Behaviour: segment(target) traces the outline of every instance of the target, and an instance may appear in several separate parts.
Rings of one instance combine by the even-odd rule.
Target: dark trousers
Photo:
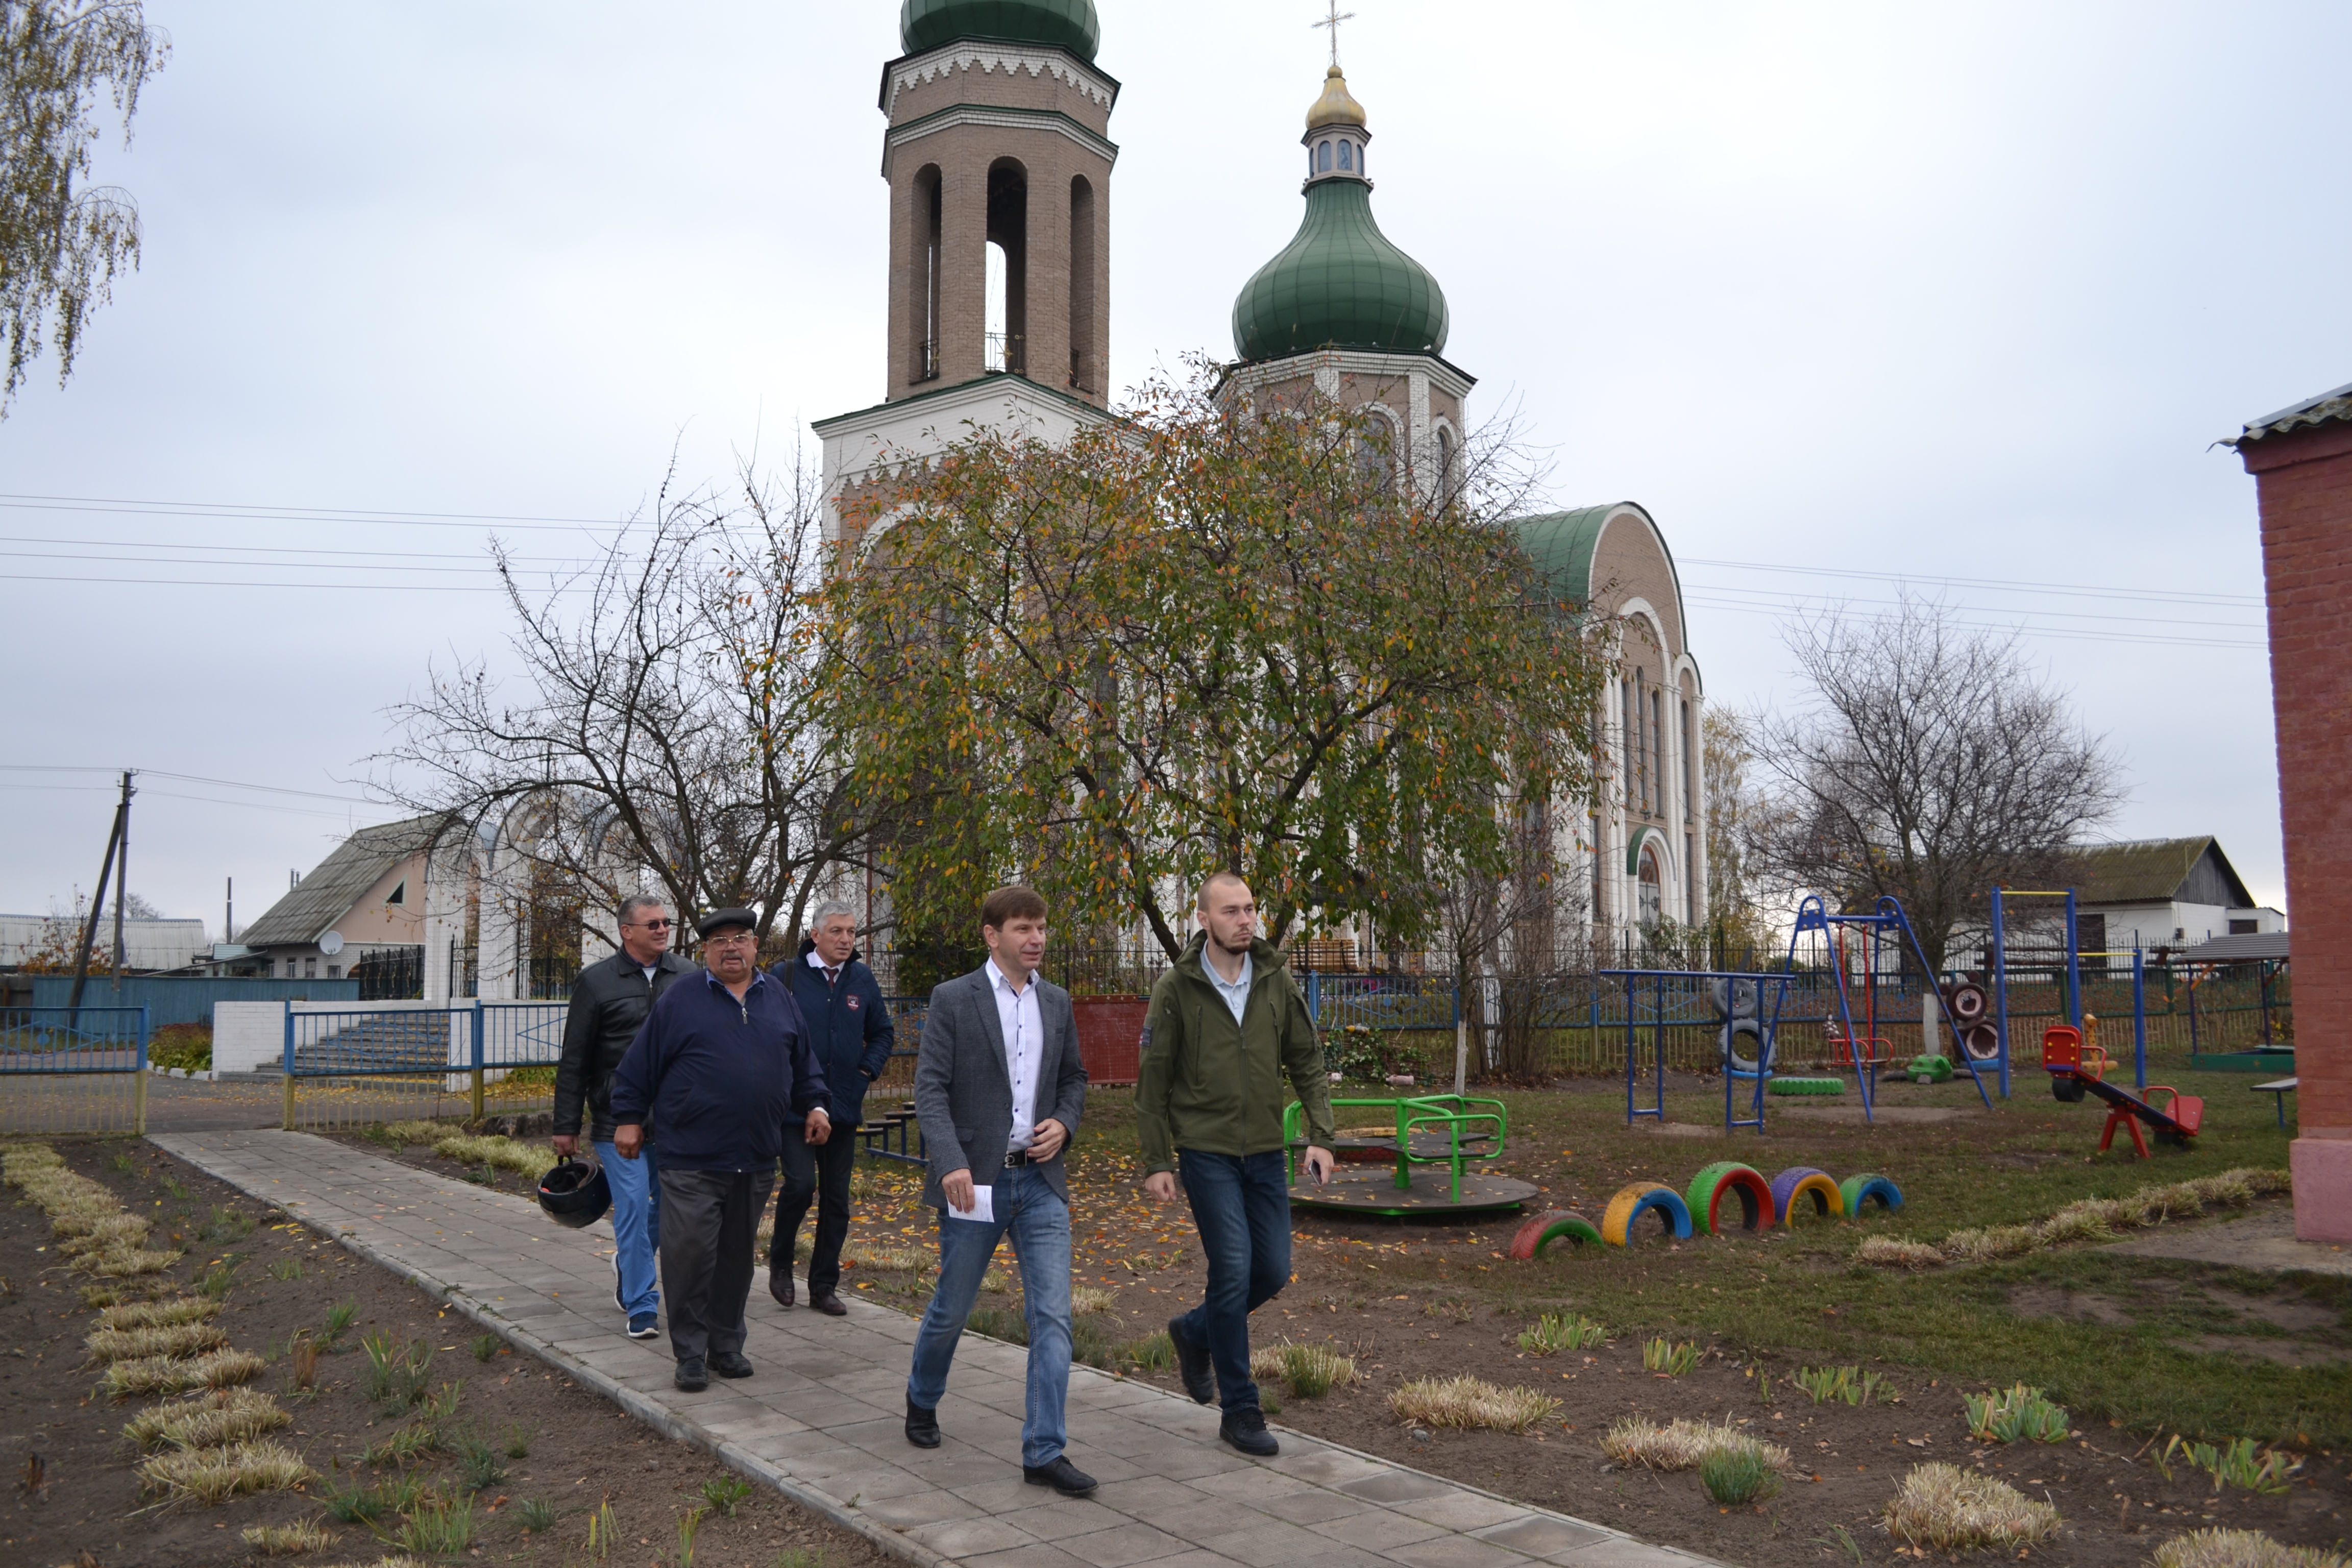
[[[1228,1412],[1258,1405],[1258,1393],[1250,1373],[1248,1314],[1277,1294],[1289,1280],[1291,1240],[1287,1166],[1281,1150],[1244,1156],[1179,1150],[1180,1172],[1208,1263],[1204,1302],[1180,1320],[1185,1338],[1209,1348],[1216,1373],[1222,1408]]]
[[[813,1145],[807,1142],[803,1121],[788,1121],[783,1127],[782,1181],[776,1196],[776,1213],[769,1268],[790,1271],[797,1234],[814,1198],[818,1207],[812,1258],[806,1275],[811,1298],[836,1292],[840,1276],[840,1254],[848,1232],[852,1213],[849,1187],[858,1148],[854,1124],[836,1124],[825,1144]]]
[[[745,1341],[745,1309],[753,1276],[756,1225],[771,1193],[774,1177],[769,1172],[681,1171],[660,1169],[662,1228],[659,1244],[663,1297],[667,1310],[674,1353],[680,1360],[740,1350]]]

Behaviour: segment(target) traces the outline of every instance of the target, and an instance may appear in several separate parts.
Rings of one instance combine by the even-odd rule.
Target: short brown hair
[[[1247,881],[1238,873],[1228,870],[1220,870],[1211,875],[1201,884],[1196,896],[1196,910],[1204,911],[1208,909],[1212,889],[1222,883],[1230,882],[1242,886],[1247,891]]]
[[[988,894],[982,906],[981,918],[984,927],[1002,930],[1013,920],[1024,918],[1044,921],[1047,913],[1045,902],[1040,895],[1026,886],[1015,884],[998,888]]]

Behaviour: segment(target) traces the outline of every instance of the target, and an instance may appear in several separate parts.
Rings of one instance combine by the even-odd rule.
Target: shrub
[[[2208,1205],[2239,1206],[2265,1194],[2291,1190],[2288,1172],[2245,1167],[2175,1184],[2147,1187],[2118,1198],[2077,1200],[2062,1207],[2037,1224],[1972,1228],[1954,1232],[1934,1246],[1873,1237],[1863,1242],[1854,1254],[1858,1261],[1876,1266],[1918,1269],[1945,1264],[1987,1261],[2022,1255],[2053,1246],[2110,1239],[2119,1231],[2200,1215]]]
[[[2058,1510],[2049,1503],[2029,1500],[2008,1483],[1940,1461],[1916,1468],[1883,1511],[1890,1535],[1910,1546],[1948,1552],[2029,1546],[2054,1533],[2061,1522]]]
[[[1739,1506],[1770,1498],[1780,1490],[1781,1482],[1778,1470],[1764,1456],[1752,1447],[1722,1447],[1706,1451],[1699,1461],[1700,1479],[1709,1496],[1720,1505]]]
[[[1812,1369],[1801,1366],[1794,1377],[1795,1384],[1817,1404],[1834,1398],[1850,1405],[1862,1405],[1890,1385],[1883,1375],[1851,1365],[1843,1367]]]
[[[153,1405],[139,1413],[123,1427],[123,1437],[141,1448],[219,1447],[259,1437],[268,1432],[290,1424],[291,1417],[269,1394],[237,1388],[219,1390],[173,1403]]]
[[[1072,1292],[1072,1307],[1074,1314],[1084,1315],[1108,1312],[1115,1310],[1117,1300],[1114,1292],[1096,1287],[1074,1286]]]
[[[1671,1472],[1696,1468],[1708,1454],[1722,1451],[1750,1452],[1773,1469],[1787,1469],[1792,1462],[1787,1449],[1745,1436],[1727,1421],[1721,1426],[1679,1418],[1662,1424],[1628,1416],[1614,1423],[1601,1439],[1602,1451],[1614,1462]]]
[[[1356,1361],[1328,1343],[1297,1343],[1283,1342],[1254,1351],[1251,1362],[1252,1377],[1263,1381],[1280,1378],[1299,1397],[1318,1398],[1334,1386],[1344,1386],[1355,1380]]]
[[[2318,1547],[2285,1545],[2259,1531],[2210,1528],[2175,1537],[2162,1543],[2152,1556],[2153,1568],[2352,1568],[2352,1560]]]
[[[421,1495],[401,1516],[399,1524],[390,1539],[409,1553],[424,1558],[455,1556],[464,1553],[470,1545],[474,1535],[473,1500],[468,1493],[447,1494],[436,1489]]]
[[[541,1142],[527,1143],[504,1136],[477,1136],[447,1133],[445,1129],[432,1144],[435,1155],[468,1166],[480,1165],[510,1171],[536,1183],[560,1162],[551,1146]]]
[[[1562,1401],[1528,1387],[1507,1388],[1475,1377],[1460,1376],[1446,1379],[1422,1378],[1406,1383],[1390,1396],[1391,1410],[1402,1420],[1425,1426],[1463,1429],[1482,1428],[1523,1433],[1554,1414]]]
[[[1674,1377],[1686,1374],[1696,1363],[1700,1354],[1699,1347],[1694,1342],[1671,1343],[1661,1336],[1647,1342],[1643,1348],[1643,1363],[1644,1370]]]
[[[247,1351],[225,1348],[189,1359],[162,1357],[115,1363],[109,1366],[100,1385],[110,1397],[181,1393],[201,1387],[223,1387],[246,1382],[265,1369],[263,1358]]]
[[[223,1308],[217,1300],[202,1298],[179,1297],[108,1306],[100,1315],[97,1327],[103,1330],[126,1330],[160,1327],[207,1321],[217,1316]]]
[[[842,1261],[846,1267],[900,1272],[918,1272],[935,1267],[936,1251],[918,1245],[896,1246],[875,1244],[858,1244],[843,1247]],[[991,1270],[991,1274],[1003,1278],[999,1270]],[[1002,1289],[1002,1285],[989,1287]]]
[[[316,1522],[303,1521],[289,1525],[248,1527],[240,1533],[244,1543],[264,1555],[290,1555],[320,1549],[332,1544],[334,1537]]]
[[[134,1329],[100,1329],[85,1337],[91,1358],[100,1363],[155,1357],[188,1357],[226,1345],[228,1336],[215,1324],[208,1322],[187,1322]]]
[[[216,1504],[238,1494],[294,1489],[312,1479],[315,1474],[298,1454],[273,1441],[256,1441],[217,1447],[173,1450],[151,1457],[138,1468],[143,1487],[205,1505]]]
[[[1994,1390],[1983,1395],[1963,1395],[1970,1433],[1980,1441],[2013,1442],[2021,1437],[2045,1443],[2063,1442],[2070,1434],[2069,1413],[2046,1398],[2042,1391],[2020,1383],[2007,1390]]]
[[[1604,1325],[1580,1314],[1547,1313],[1518,1336],[1517,1342],[1523,1351],[1541,1357],[1562,1351],[1589,1349],[1600,1343],[1605,1336]]]

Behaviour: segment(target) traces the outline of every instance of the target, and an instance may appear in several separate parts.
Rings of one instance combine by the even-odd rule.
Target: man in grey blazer
[[[1097,1484],[1066,1458],[1065,1408],[1071,1353],[1071,1237],[1065,1152],[1079,1123],[1087,1085],[1069,994],[1036,975],[1046,937],[1045,904],[1030,888],[1007,886],[992,892],[982,906],[982,935],[991,955],[981,970],[938,985],[931,995],[916,1071],[916,1104],[929,1163],[924,1201],[940,1211],[940,1276],[915,1342],[907,1396],[906,1436],[919,1447],[940,1443],[937,1412],[960,1337],[1000,1238],[1011,1232],[1020,1266],[1029,1342],[1023,1447],[1024,1479],[1073,1497],[1087,1494]]]

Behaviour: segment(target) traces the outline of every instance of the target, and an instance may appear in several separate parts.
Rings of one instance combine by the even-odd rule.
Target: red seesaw
[[[2148,1085],[2147,1095],[2169,1097],[2164,1110],[2103,1079],[2109,1064],[2102,1047],[2084,1042],[2081,1031],[2068,1025],[2047,1027],[2042,1040],[2042,1064],[2051,1076],[2054,1097],[2063,1101],[2080,1101],[2088,1092],[2110,1107],[2098,1151],[2106,1152],[2119,1125],[2127,1129],[2139,1157],[2151,1157],[2140,1123],[2146,1122],[2158,1139],[2186,1147],[2200,1130],[2204,1102],[2200,1097],[2186,1096],[2168,1086]]]

